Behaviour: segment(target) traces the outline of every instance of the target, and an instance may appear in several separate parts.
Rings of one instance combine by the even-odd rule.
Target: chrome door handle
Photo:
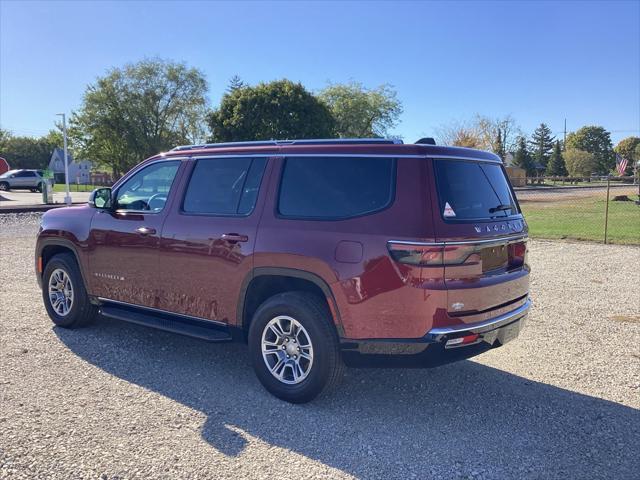
[[[248,236],[234,233],[229,233],[227,234],[222,234],[221,239],[226,241],[233,242],[247,242],[248,240]]]
[[[156,229],[150,227],[140,226],[142,227],[138,227],[135,231],[139,234],[143,236],[151,235],[156,234]]]

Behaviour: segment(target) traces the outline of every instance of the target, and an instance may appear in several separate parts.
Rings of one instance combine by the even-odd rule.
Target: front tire
[[[272,296],[262,304],[255,313],[249,329],[248,341],[251,360],[257,376],[264,387],[276,397],[291,403],[306,403],[332,388],[342,376],[344,366],[340,354],[337,334],[332,324],[329,311],[325,303],[317,296],[306,292],[288,292]]]
[[[63,253],[54,256],[46,265],[43,275],[42,287],[43,299],[46,310],[53,323],[64,328],[76,328],[84,326],[92,322],[97,315],[97,307],[91,304],[88,297],[80,270],[73,255],[69,253]]]

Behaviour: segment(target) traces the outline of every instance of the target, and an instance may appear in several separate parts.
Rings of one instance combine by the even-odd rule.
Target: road
[[[515,193],[519,201],[532,200],[540,200],[547,199],[555,201],[565,201],[589,197],[606,199],[606,187],[566,187],[562,188],[517,189]],[[611,187],[610,192],[610,198],[619,195],[627,195],[631,200],[638,200],[638,186],[628,185],[616,185]]]
[[[34,205],[42,205],[42,194],[25,191],[14,191],[4,192],[0,192],[0,208],[5,207],[29,206]],[[86,203],[91,192],[71,192],[72,201],[75,203]],[[66,193],[62,192],[55,192],[53,195],[54,203],[58,203],[63,204]]]
[[[431,370],[383,370],[349,369],[343,383],[332,395],[306,405],[288,405],[267,394],[251,371],[244,344],[211,344],[105,319],[88,328],[71,331],[53,327],[46,315],[34,276],[32,254],[39,215],[0,215],[0,246],[3,286],[0,290],[0,479],[55,479],[196,478],[237,479],[374,478],[501,479],[586,478],[637,479],[640,468],[640,303],[638,296],[640,247],[531,241],[533,312],[520,338],[471,360]]]

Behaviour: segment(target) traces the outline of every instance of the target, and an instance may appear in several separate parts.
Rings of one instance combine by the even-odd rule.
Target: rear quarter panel
[[[425,282],[421,269],[395,263],[388,255],[387,241],[391,239],[416,239],[433,240],[430,200],[424,189],[425,160],[417,158],[397,158],[397,186],[393,203],[386,209],[372,214],[344,220],[302,220],[279,217],[276,212],[278,188],[283,159],[278,157],[270,183],[268,195],[256,242],[254,258],[254,267],[284,267],[308,271],[320,277],[329,285],[336,300],[345,337],[350,338],[420,337],[429,329],[435,311],[429,311],[430,305],[437,305],[429,297],[438,295],[438,291],[429,292],[419,287]]]

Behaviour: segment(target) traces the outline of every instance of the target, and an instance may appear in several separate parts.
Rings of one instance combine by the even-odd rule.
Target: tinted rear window
[[[292,157],[286,159],[282,176],[278,208],[280,215],[302,218],[333,219],[355,217],[380,210],[388,206],[392,200],[395,164],[395,160],[388,158],[314,157]]]
[[[492,163],[444,160],[434,160],[440,205],[440,214],[447,220],[486,219],[507,217],[519,213],[501,165]]]
[[[260,158],[239,157],[237,158],[214,158],[198,160],[192,174],[185,196],[183,204],[183,210],[188,213],[219,215],[248,215],[253,209],[255,205],[261,180],[266,164],[266,158]]]

